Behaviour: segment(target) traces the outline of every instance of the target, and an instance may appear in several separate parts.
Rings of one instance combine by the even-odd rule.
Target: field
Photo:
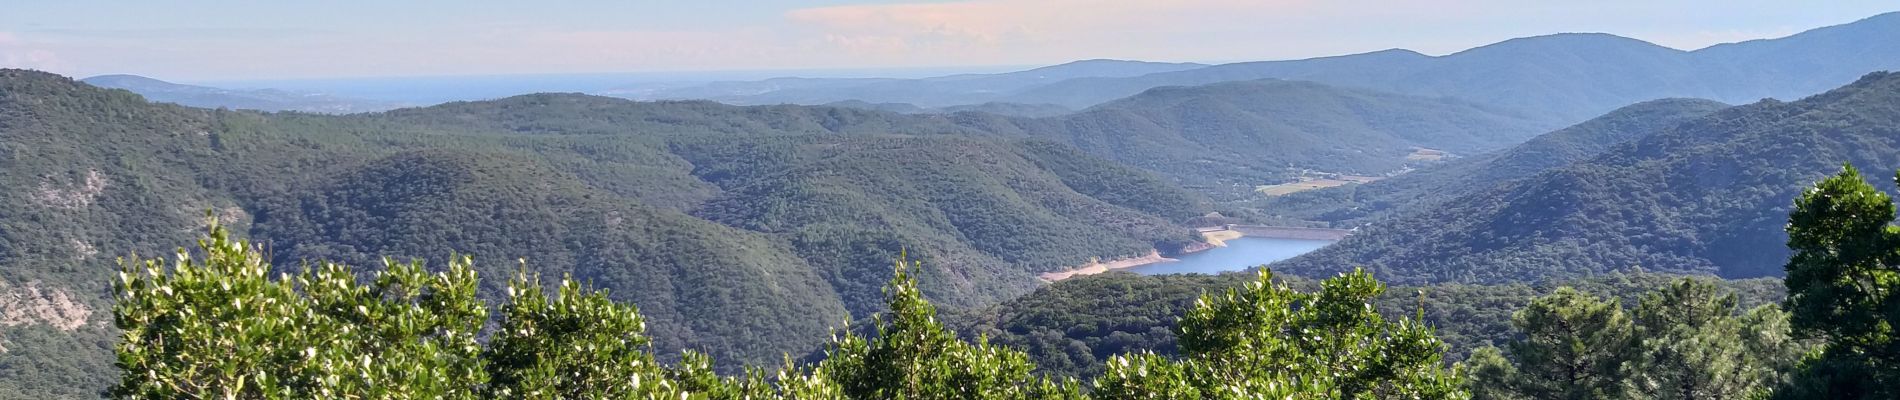
[[[1412,161],[1440,161],[1447,155],[1444,151],[1432,149],[1419,148],[1414,150],[1414,152],[1408,155],[1405,159]]]
[[[1206,231],[1201,233],[1206,242],[1218,246],[1224,246],[1225,241],[1239,238],[1245,236],[1241,232],[1230,230],[1216,230],[1214,231]]]
[[[1334,186],[1343,186],[1343,184],[1354,184],[1348,180],[1303,180],[1303,182],[1292,182],[1292,184],[1267,184],[1267,186],[1259,186],[1253,190],[1272,197],[1279,197],[1279,195],[1290,195],[1290,193],[1298,193],[1298,191],[1317,190],[1324,190],[1324,188],[1334,188]]]

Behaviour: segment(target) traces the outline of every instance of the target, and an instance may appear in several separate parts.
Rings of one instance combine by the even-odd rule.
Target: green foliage
[[[1773,305],[1763,305],[1738,316],[1738,295],[1725,292],[1715,283],[1693,279],[1684,279],[1643,295],[1636,308],[1627,312],[1614,301],[1607,301],[1566,287],[1540,298],[1516,314],[1512,323],[1523,335],[1508,345],[1508,355],[1491,346],[1474,352],[1466,364],[1472,374],[1471,389],[1477,399],[1693,399],[1761,397],[1783,382],[1795,366],[1796,356],[1807,351],[1807,344],[1790,339],[1784,314]]]
[[[485,356],[490,377],[489,396],[504,398],[545,399],[612,398],[654,398],[679,390],[664,379],[661,367],[649,351],[649,340],[644,334],[645,322],[634,306],[614,303],[604,293],[588,290],[569,278],[557,285],[557,296],[546,295],[539,281],[522,271],[509,285],[507,302],[501,310],[501,321],[490,340]]]
[[[886,290],[890,311],[875,318],[876,336],[871,338],[861,337],[848,330],[828,347],[826,359],[815,367],[813,374],[829,380],[849,399],[990,399],[1067,398],[1079,396],[1078,387],[1072,382],[1065,384],[1048,381],[1030,374],[1034,367],[1025,354],[993,345],[981,337],[974,343],[962,342],[939,321],[934,307],[924,300],[911,273],[917,266],[900,260],[893,280]]]
[[[1766,379],[1773,376],[1762,372],[1786,369],[1756,364],[1751,358],[1746,343],[1740,339],[1744,328],[1743,319],[1735,317],[1736,299],[1734,295],[1718,293],[1718,286],[1705,282],[1686,280],[1678,284],[1646,295],[1634,310],[1638,355],[1624,365],[1629,389],[1647,398],[1672,399],[1739,398],[1764,389]],[[1786,332],[1761,332],[1780,335]]]
[[[299,275],[273,280],[261,254],[214,225],[210,237],[201,243],[202,263],[181,250],[171,266],[157,260],[128,262],[118,281],[114,317],[124,336],[118,347],[122,381],[111,392],[120,398],[332,398],[343,396],[378,398],[477,398],[475,390],[486,379],[476,335],[486,319],[486,308],[475,296],[475,277],[465,258],[452,264],[445,273],[424,273],[420,264],[389,264],[364,284],[348,267],[324,263]]]
[[[1044,375],[1089,378],[1100,376],[1106,361],[1117,355],[1150,352],[1166,357],[1180,356],[1172,326],[1192,307],[1201,294],[1241,287],[1252,281],[1250,274],[1142,276],[1130,273],[1110,273],[1065,280],[997,306],[965,312],[950,318],[966,332],[989,336],[992,341],[1030,353]],[[1396,286],[1372,302],[1385,318],[1412,318],[1422,311],[1424,320],[1449,347],[1446,358],[1452,361],[1465,360],[1472,351],[1512,341],[1521,335],[1511,326],[1512,315],[1536,298],[1566,286],[1582,292],[1617,298],[1624,304],[1637,304],[1641,294],[1678,283],[1684,275],[1642,272],[1607,274],[1588,278],[1531,284],[1520,283],[1485,285],[1447,283],[1422,286]],[[1720,286],[1736,295],[1742,308],[1780,302],[1784,291],[1777,279],[1721,280]],[[1275,276],[1288,286],[1303,290],[1316,290],[1317,282],[1296,277]],[[1772,342],[1763,348],[1782,348]]]
[[[110,393],[117,398],[378,398],[955,399],[1087,399],[1078,381],[1038,377],[1029,356],[982,339],[964,343],[944,325],[912,276],[919,264],[900,258],[886,291],[888,312],[873,316],[874,335],[866,337],[848,328],[839,330],[819,363],[803,367],[789,361],[774,374],[751,368],[742,376],[719,376],[707,355],[689,351],[671,368],[655,360],[640,311],[566,278],[551,293],[524,267],[507,286],[507,296],[485,344],[475,341],[487,319],[487,307],[478,297],[476,273],[465,256],[438,273],[426,273],[421,262],[393,263],[364,279],[340,264],[323,263],[301,274],[273,277],[260,251],[212,223],[210,237],[201,243],[202,262],[181,249],[172,264],[150,261],[128,263],[118,282],[114,316],[125,336],[118,348],[122,382]],[[1460,398],[1463,378],[1442,363],[1442,344],[1417,320],[1386,322],[1368,303],[1385,289],[1367,273],[1359,272],[1322,282],[1320,291],[1307,295],[1273,283],[1267,274],[1246,288],[1204,298],[1180,323],[1185,359],[1176,362],[1152,354],[1115,359],[1090,394],[1104,398],[1255,398],[1259,396],[1329,398]]]
[[[1273,280],[1263,271],[1257,281],[1222,294],[1204,296],[1181,320],[1178,330],[1183,361],[1170,361],[1150,355],[1119,356],[1111,361],[1105,374],[1096,383],[1096,395],[1103,398],[1464,398],[1463,377],[1442,363],[1443,346],[1419,320],[1386,321],[1370,303],[1386,288],[1362,270],[1323,281],[1318,293],[1301,293]]]
[[[1502,377],[1502,381],[1477,381],[1473,385],[1508,389],[1527,398],[1552,399],[1594,399],[1620,396],[1623,387],[1622,368],[1633,339],[1634,327],[1617,302],[1605,302],[1569,288],[1563,288],[1550,295],[1537,299],[1514,316],[1512,324],[1522,331],[1526,339],[1509,345],[1515,362],[1514,373],[1484,371],[1473,374],[1485,378]],[[1493,361],[1487,357],[1479,360],[1489,363]],[[1496,364],[1479,364],[1489,368]]]
[[[1893,266],[1900,263],[1900,229],[1893,226],[1896,210],[1891,198],[1873,187],[1850,165],[1837,175],[1821,181],[1796,200],[1788,221],[1788,246],[1795,252],[1786,265],[1789,296],[1785,304],[1792,315],[1790,321],[1796,335],[1825,341],[1819,353],[1803,361],[1802,368],[1788,389],[1777,395],[1784,398],[1893,398],[1900,395],[1900,341],[1894,340],[1894,321],[1900,320],[1900,275]]]

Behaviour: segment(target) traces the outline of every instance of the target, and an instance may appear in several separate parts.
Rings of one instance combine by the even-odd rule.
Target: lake
[[[1243,237],[1225,241],[1227,245],[1196,253],[1172,257],[1180,260],[1175,262],[1164,262],[1133,267],[1125,270],[1145,275],[1179,274],[1186,273],[1212,274],[1231,271],[1236,271],[1293,257],[1318,249],[1333,242],[1328,240],[1283,239],[1273,238]]]

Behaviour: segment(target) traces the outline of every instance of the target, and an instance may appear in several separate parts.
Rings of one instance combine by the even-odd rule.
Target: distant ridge
[[[292,111],[335,114],[381,111],[396,108],[397,104],[365,100],[344,98],[316,93],[294,92],[268,89],[250,90],[235,90],[201,86],[178,84],[136,75],[103,75],[82,79],[85,83],[100,87],[132,91],[152,101],[179,104],[193,107],[243,109],[266,111]]]
[[[962,74],[916,79],[851,78],[845,79],[777,78],[758,81],[718,82],[684,87],[647,90],[631,87],[605,91],[600,94],[644,100],[671,99],[703,99],[742,105],[773,104],[783,103],[813,105],[855,100],[870,103],[903,103],[925,108],[971,105],[990,102],[1003,95],[1029,87],[1078,78],[1097,77],[1132,77],[1151,73],[1188,70],[1207,66],[1193,63],[1171,63],[1102,59],[1091,59],[1013,72],[989,74]]]
[[[1294,79],[1428,96],[1444,96],[1523,109],[1570,121],[1579,121],[1631,103],[1667,97],[1705,98],[1730,103],[1745,103],[1768,97],[1791,99],[1813,94],[1854,81],[1856,77],[1878,70],[1900,69],[1900,44],[1891,38],[1900,37],[1900,13],[1887,13],[1842,25],[1819,28],[1786,37],[1719,45],[1693,51],[1673,49],[1636,39],[1601,33],[1565,33],[1512,39],[1437,57],[1399,49],[1351,55],[1288,61],[1246,62],[1123,78],[1080,78],[1027,89],[1001,99],[1005,101],[1084,107],[1131,95],[1152,87],[1267,78]]]
[[[1562,123],[1577,123],[1629,104],[1663,98],[1701,98],[1739,105],[1765,98],[1796,99],[1843,85],[1868,72],[1900,68],[1900,12],[1887,13],[1840,25],[1818,28],[1781,38],[1744,41],[1687,51],[1606,33],[1561,33],[1510,39],[1441,56],[1432,56],[1404,49],[1290,60],[1245,62],[1215,65],[1160,63],[1114,60],[1086,60],[1003,74],[958,75],[919,79],[818,79],[786,78],[749,82],[727,82],[611,95],[641,99],[706,99],[732,104],[823,104],[855,99],[869,103],[902,103],[928,108],[987,103],[1049,104],[1079,110],[1165,86],[1188,86],[1261,79],[1304,80],[1339,86],[1432,97],[1449,97],[1517,110]]]

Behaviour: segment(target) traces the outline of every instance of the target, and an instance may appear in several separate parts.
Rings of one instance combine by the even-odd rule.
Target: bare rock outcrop
[[[94,310],[79,301],[66,289],[45,287],[36,281],[17,286],[5,281],[0,281],[0,326],[10,327],[37,324],[42,324],[66,331],[72,331],[85,326]]]
[[[65,209],[79,209],[93,204],[97,197],[103,193],[108,184],[106,176],[98,170],[88,170],[82,182],[75,184],[59,184],[50,179],[42,181],[32,195],[33,200],[43,206]]]

